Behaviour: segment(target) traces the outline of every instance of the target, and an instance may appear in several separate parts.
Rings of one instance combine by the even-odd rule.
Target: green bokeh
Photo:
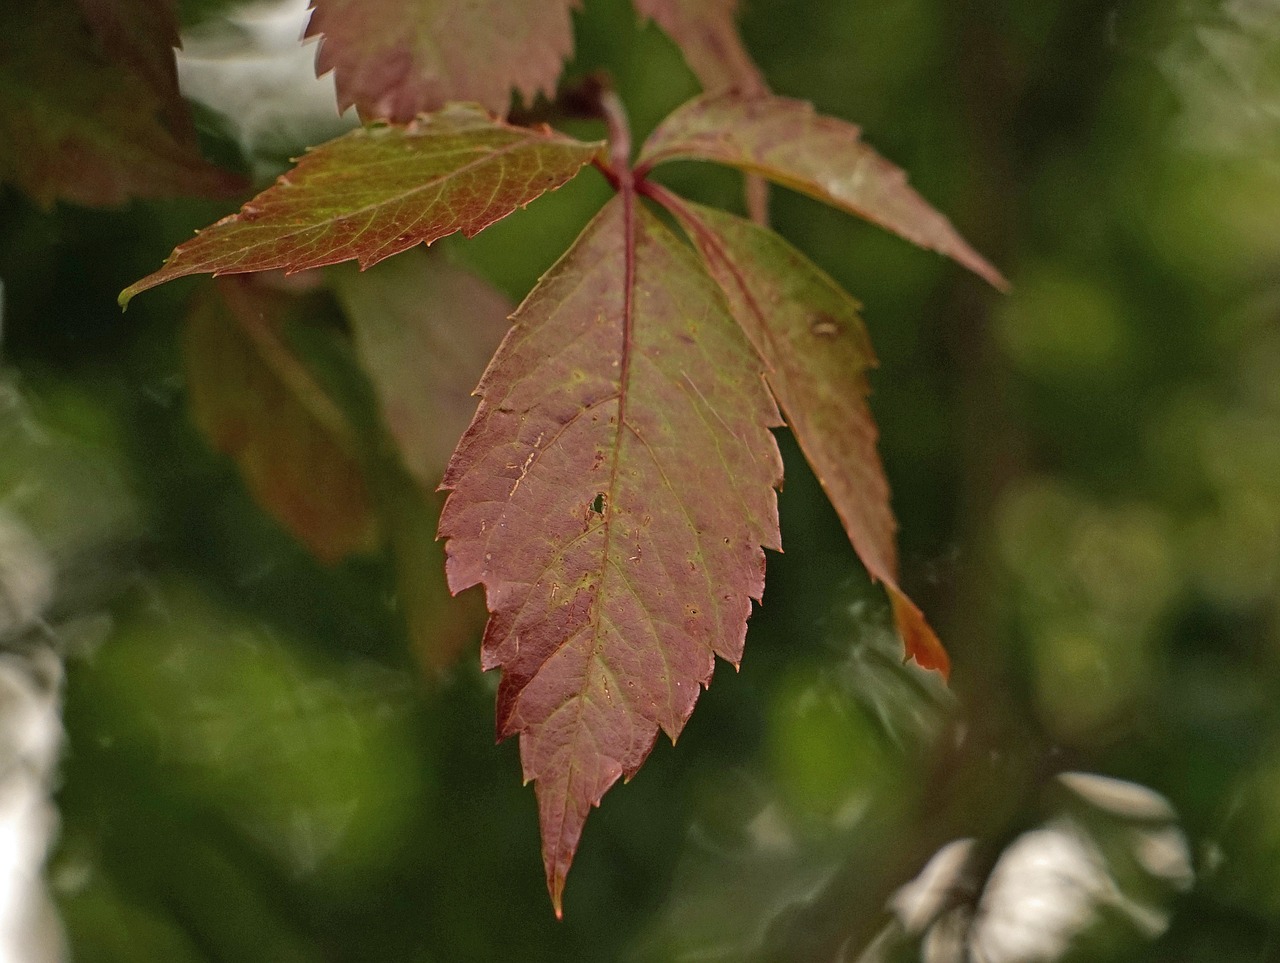
[[[0,187],[0,275],[5,291],[0,381],[0,520],[29,530],[57,577],[46,621],[68,644],[60,840],[48,873],[75,960],[94,961],[852,961],[874,943],[884,959],[919,960],[921,942],[958,932],[1002,854],[1027,833],[1069,826],[1096,849],[1115,890],[1062,959],[1254,962],[1274,955],[1280,924],[1280,113],[1280,7],[1268,0],[1045,2],[1041,0],[744,0],[743,35],[776,90],[853,121],[1013,282],[1003,298],[943,260],[780,188],[772,192],[773,224],[861,300],[879,357],[872,400],[901,530],[903,583],[938,628],[956,662],[951,689],[901,663],[881,592],[869,583],[796,445],[781,435],[789,479],[780,499],[786,555],[770,555],[766,598],[753,617],[741,672],[722,664],[676,749],[665,745],[590,818],[557,924],[545,896],[532,790],[521,786],[517,746],[492,743],[494,677],[480,674],[474,650],[442,681],[421,678],[397,615],[389,561],[379,556],[323,568],[252,504],[229,463],[209,452],[187,419],[177,333],[188,280],[147,293],[120,316],[114,296],[193,230],[229,210],[209,203],[145,203],[120,211],[42,210]],[[585,0],[571,74],[609,69],[642,135],[697,88],[674,46],[621,0]],[[593,171],[471,241],[453,238],[439,245],[519,299],[609,195],[604,179]],[[1095,772],[1154,790],[1169,801],[1195,877],[1189,889],[1151,871],[1152,824],[1063,791],[1058,773]],[[925,932],[896,924],[884,906],[946,842],[975,839],[971,891]],[[661,177],[695,199],[741,209],[740,177],[687,163]],[[229,134],[205,111],[200,124],[221,157],[236,153]],[[183,10],[208,25],[226,4],[193,0]]]

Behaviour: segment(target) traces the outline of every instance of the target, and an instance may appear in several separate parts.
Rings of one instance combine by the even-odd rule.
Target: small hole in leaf
[[[604,493],[598,493],[590,506],[593,513],[602,515],[604,510],[605,501],[605,497]]]

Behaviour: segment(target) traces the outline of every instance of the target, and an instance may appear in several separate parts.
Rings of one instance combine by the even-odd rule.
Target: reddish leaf
[[[340,108],[356,105],[361,117],[405,121],[454,101],[476,101],[498,114],[506,114],[513,86],[529,102],[539,93],[553,94],[563,63],[574,47],[570,11],[578,6],[577,0],[544,0],[536,3],[507,0],[314,0],[307,37],[323,36],[317,55],[317,74],[334,71]]]
[[[11,180],[45,207],[59,200],[93,206],[115,206],[133,199],[185,195],[229,196],[241,190],[243,181],[206,163],[190,146],[180,142],[159,120],[159,111],[170,108],[147,82],[129,70],[102,59],[73,0],[36,0],[29,4],[0,4],[0,179]]]
[[[79,0],[79,5],[91,30],[107,56],[114,62],[131,70],[148,85],[162,106],[162,117],[169,130],[184,141],[194,141],[194,130],[187,105],[179,90],[174,49],[180,45],[178,18],[172,0]]]
[[[433,491],[440,481],[452,450],[477,410],[473,389],[509,326],[510,301],[481,278],[425,251],[410,251],[361,273],[349,264],[333,270],[329,276],[348,318],[361,364],[377,392],[384,424],[395,441],[406,467],[422,486]]]
[[[752,601],[762,594],[764,570],[762,547],[779,547],[774,487],[781,479],[781,459],[769,429],[780,420],[762,379],[761,363],[725,310],[722,296],[686,247],[626,193],[611,202],[525,301],[480,386],[481,405],[446,474],[443,487],[452,490],[441,518],[453,591],[484,583],[491,618],[484,639],[483,664],[504,669],[498,696],[498,735],[520,734],[524,774],[537,783],[547,881],[558,913],[564,881],[589,810],[619,777],[634,775],[652,748],[659,727],[675,739],[713,670],[714,654],[738,663]]]
[[[661,196],[688,232],[726,296],[732,312],[768,366],[767,379],[801,447],[837,511],[854,546],[871,576],[886,585],[909,655],[925,667],[949,673],[949,657],[919,611],[897,586],[896,523],[889,505],[889,490],[876,448],[877,431],[865,399],[869,391],[864,372],[876,362],[855,300],[799,251],[776,234],[726,213],[688,203],[664,192]]]
[[[918,245],[947,255],[1002,290],[1007,286],[1001,275],[964,241],[951,224],[908,185],[905,173],[861,142],[859,128],[844,121],[816,114],[809,103],[767,95],[745,96],[731,93],[698,98],[675,111],[655,130],[643,148],[638,172],[668,160],[685,159],[713,161],[744,169],[872,221]]]
[[[126,289],[119,298],[122,305],[139,292],[169,280],[194,273],[222,274],[282,269],[292,272],[356,259],[363,268],[409,248],[460,231],[469,237],[568,180],[599,151],[600,144],[580,142],[550,131],[519,128],[496,122],[475,106],[454,105],[439,113],[404,126],[378,125],[357,129],[307,153],[290,172],[234,214],[214,224],[174,250],[164,267]]]
[[[200,293],[188,317],[184,350],[194,420],[216,449],[232,457],[257,501],[323,561],[333,563],[349,553],[371,550],[376,543],[377,525],[361,470],[354,432],[346,417],[280,338],[279,328],[299,303],[297,298],[264,289],[250,279],[224,279]]]
[[[763,93],[766,89],[762,75],[742,44],[735,22],[738,0],[635,0],[635,5],[641,14],[654,20],[679,46],[688,64],[706,91],[718,91],[729,89],[752,94]]]

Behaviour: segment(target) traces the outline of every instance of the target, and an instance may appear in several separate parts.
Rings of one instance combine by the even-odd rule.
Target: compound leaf
[[[896,523],[889,504],[889,490],[876,447],[877,431],[866,400],[869,389],[864,372],[876,363],[856,301],[807,257],[775,233],[737,217],[667,196],[672,210],[686,230],[727,297],[731,311],[768,366],[767,379],[802,450],[831,501],[869,574],[886,586],[909,655],[926,668],[949,672],[948,656],[920,611],[897,586]]]
[[[519,733],[524,775],[536,783],[548,884],[556,910],[588,810],[619,777],[634,775],[649,753],[660,728],[674,740],[711,677],[716,655],[738,663],[752,602],[763,592],[764,547],[779,547],[775,491],[781,476],[781,458],[769,429],[781,421],[763,380],[763,366],[726,309],[722,295],[686,245],[626,193],[610,202],[527,298],[480,386],[481,406],[448,467],[443,486],[451,491],[441,518],[450,586],[455,592],[482,583],[491,615],[483,643],[483,665],[503,668],[497,707],[499,736]]]
[[[474,101],[497,114],[506,114],[513,86],[529,102],[539,93],[552,94],[564,62],[574,47],[570,11],[578,6],[577,0],[545,0],[537,3],[506,0],[314,0],[307,36],[322,36],[315,64],[319,75],[333,69],[340,109],[355,105],[362,118],[407,121],[421,113],[437,110],[449,101]]]
[[[816,113],[810,103],[764,94],[747,95],[731,92],[697,98],[672,113],[652,134],[641,151],[640,168],[644,170],[662,162],[679,159],[713,161],[754,173],[874,222],[919,246],[945,254],[1001,290],[1007,286],[1002,276],[963,239],[949,221],[909,186],[905,173],[861,142],[858,126]]]
[[[324,562],[333,563],[350,553],[370,550],[376,546],[378,528],[371,497],[364,481],[354,429],[342,411],[284,342],[280,329],[301,302],[296,297],[266,289],[252,279],[220,279],[198,294],[187,319],[184,353],[193,418],[215,449],[233,458],[256,501]]]
[[[120,52],[120,63],[106,58],[73,0],[35,0],[31,4],[0,3],[0,179],[14,182],[43,207],[60,200],[90,206],[118,206],[132,199],[187,195],[232,196],[244,187],[240,178],[206,163],[181,134],[161,122],[176,109],[172,99],[158,94],[152,82],[132,70],[133,55]],[[136,56],[159,59],[156,49]]]
[[[290,273],[356,259],[363,268],[409,248],[460,231],[469,237],[573,177],[599,151],[599,143],[584,143],[546,129],[519,128],[496,121],[475,105],[452,105],[440,112],[402,126],[376,125],[355,130],[308,152],[290,172],[231,216],[217,222],[174,250],[162,268],[126,289],[119,298],[122,305],[139,292],[169,280],[194,273],[224,274],[282,269]]]

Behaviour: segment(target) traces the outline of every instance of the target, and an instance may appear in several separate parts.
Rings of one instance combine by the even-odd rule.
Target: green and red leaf
[[[896,522],[890,507],[889,489],[876,447],[877,430],[866,400],[869,392],[865,372],[876,363],[857,302],[802,253],[773,232],[732,215],[683,201],[663,191],[660,195],[685,228],[726,297],[732,313],[768,367],[767,379],[790,427],[842,521],[847,534],[871,576],[886,586],[908,654],[924,667],[948,673],[950,659],[918,609],[897,585]]]
[[[950,222],[909,186],[905,173],[861,142],[859,128],[847,122],[817,114],[808,102],[762,94],[746,95],[730,93],[699,97],[673,112],[652,134],[642,149],[638,171],[672,160],[702,160],[730,165],[758,175],[869,220],[918,245],[946,255],[1002,290],[1007,286],[1002,276],[963,239]]]
[[[371,550],[377,544],[378,525],[360,463],[358,440],[349,420],[283,340],[282,327],[304,301],[263,287],[252,279],[220,279],[198,293],[187,319],[184,352],[190,402],[196,423],[215,449],[233,458],[255,500],[323,561],[332,564],[348,554]]]
[[[282,269],[290,273],[354,259],[364,268],[421,243],[427,244],[458,231],[469,237],[570,179],[597,154],[601,144],[581,142],[546,129],[520,128],[501,123],[473,105],[452,105],[441,112],[401,126],[377,125],[357,129],[307,153],[290,172],[231,216],[221,220],[175,250],[162,268],[126,289],[119,297],[122,305],[139,292],[169,280],[194,273],[224,274]]]
[[[160,43],[164,36],[152,37],[127,51],[114,46],[105,52],[100,38],[94,36],[74,0],[36,0],[29,4],[0,4],[0,180],[12,181],[41,205],[48,206],[59,200],[90,206],[118,206],[133,199],[190,195],[230,197],[244,188],[242,179],[204,162],[181,130],[172,127],[176,107],[171,95],[158,92],[166,81],[133,72],[142,60],[162,74]],[[105,3],[92,5],[98,30],[110,31]]]
[[[764,547],[779,548],[775,492],[782,465],[770,428],[781,421],[763,380],[763,366],[726,309],[723,296],[687,247],[626,192],[610,202],[524,302],[480,386],[480,409],[450,463],[443,485],[450,493],[440,522],[452,590],[483,584],[491,616],[484,639],[483,665],[504,670],[498,697],[498,735],[519,734],[525,778],[536,782],[548,885],[558,913],[564,882],[589,811],[619,777],[634,775],[649,754],[660,728],[675,739],[712,674],[715,656],[739,662],[751,603],[763,590]]]
[[[572,53],[573,37],[570,11],[578,6],[577,0],[547,0],[537,3],[506,0],[314,0],[307,36],[321,36],[316,65],[318,75],[333,70],[340,109],[354,104],[362,118],[405,122],[453,101],[478,102],[499,116],[506,113],[514,87],[529,103],[538,93],[553,94],[565,59]]]

